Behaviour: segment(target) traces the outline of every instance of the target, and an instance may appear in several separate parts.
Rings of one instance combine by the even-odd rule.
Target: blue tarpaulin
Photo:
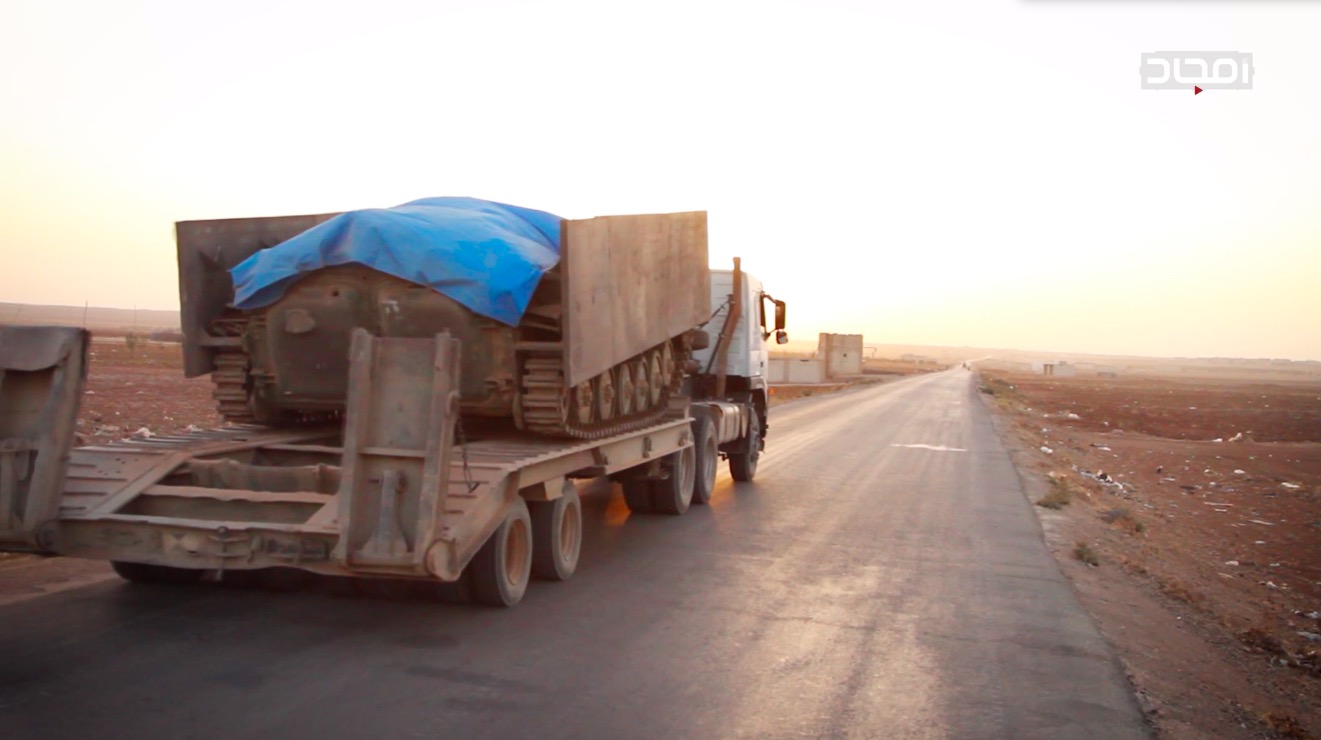
[[[235,293],[234,305],[241,309],[259,309],[277,301],[293,281],[305,273],[337,265],[358,264],[437,290],[477,313],[513,326],[518,324],[542,275],[559,261],[561,218],[553,214],[474,198],[444,197],[417,200],[390,209],[369,209],[343,213],[273,247],[259,251],[231,270]]]

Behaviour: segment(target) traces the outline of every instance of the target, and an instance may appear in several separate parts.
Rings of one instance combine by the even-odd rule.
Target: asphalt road
[[[804,400],[774,408],[769,446],[755,483],[734,486],[723,467],[713,503],[678,518],[629,516],[619,493],[597,484],[584,498],[585,542],[579,573],[566,584],[535,583],[517,609],[494,610],[419,598],[365,598],[328,584],[290,594],[220,587],[137,586],[110,579],[0,605],[0,737],[459,737],[700,738],[747,737],[1144,737],[1147,731],[1117,663],[1045,548],[1037,521],[967,372],[958,370]]]

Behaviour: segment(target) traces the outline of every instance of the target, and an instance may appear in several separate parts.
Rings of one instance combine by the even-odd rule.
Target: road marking
[[[938,451],[967,452],[966,448],[958,448],[941,445],[915,444],[896,444],[890,445],[893,447],[923,449]]]

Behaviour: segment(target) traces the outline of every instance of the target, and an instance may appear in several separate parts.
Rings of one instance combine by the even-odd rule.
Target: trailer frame
[[[29,505],[53,506],[54,517],[30,525],[24,537],[36,550],[200,573],[290,567],[326,575],[456,581],[519,501],[550,502],[564,495],[566,481],[607,476],[664,481],[671,461],[694,444],[686,400],[674,404],[667,419],[644,429],[591,441],[531,437],[512,431],[458,440],[457,388],[458,342],[445,333],[430,339],[380,338],[359,329],[353,337],[349,401],[343,425],[276,430],[248,425],[119,441],[71,449],[62,485],[27,492]],[[65,393],[57,417],[77,419],[77,398]]]

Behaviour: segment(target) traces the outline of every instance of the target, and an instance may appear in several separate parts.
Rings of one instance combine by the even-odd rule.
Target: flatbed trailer
[[[606,475],[622,482],[631,507],[680,514],[689,504],[697,475],[714,479],[714,459],[698,460],[693,431],[700,428],[710,456],[721,439],[740,432],[739,411],[730,404],[710,404],[694,417],[686,400],[675,400],[666,419],[640,430],[591,441],[544,439],[514,432],[464,438],[458,414],[458,341],[443,333],[432,339],[380,338],[359,330],[352,339],[348,403],[342,425],[283,429],[243,426],[70,448],[86,368],[87,334],[79,329],[34,329],[59,347],[19,361],[33,352],[11,351],[0,365],[0,545],[110,561],[129,580],[186,580],[212,574],[280,567],[333,575],[454,581],[469,570],[473,597],[481,603],[509,607],[521,599],[530,576],[566,580],[575,570],[582,538],[581,512],[574,480]],[[12,328],[0,330],[0,362],[15,344]]]

